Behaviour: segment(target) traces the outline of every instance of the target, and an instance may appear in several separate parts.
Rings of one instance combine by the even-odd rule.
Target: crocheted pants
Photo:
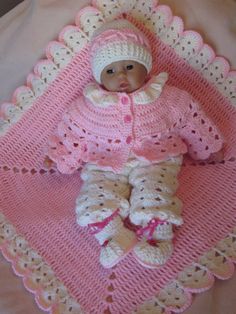
[[[154,218],[162,220],[170,224],[174,224],[178,225],[182,223],[181,212],[182,203],[175,195],[178,185],[177,176],[180,170],[182,162],[182,156],[178,156],[159,163],[153,164],[142,162],[137,160],[133,160],[126,165],[120,174],[116,174],[112,172],[99,170],[97,166],[87,164],[83,170],[81,176],[84,182],[76,202],[77,221],[79,225],[84,226],[103,221],[112,215],[119,208],[119,214],[122,219],[128,216],[133,224],[144,227]],[[165,236],[172,238],[172,228],[165,231],[170,234]]]

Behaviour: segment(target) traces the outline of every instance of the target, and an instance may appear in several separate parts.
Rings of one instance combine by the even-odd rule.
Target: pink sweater
[[[82,96],[75,100],[63,117],[57,128],[56,135],[51,138],[48,156],[57,163],[58,170],[64,173],[72,173],[85,162],[97,164],[102,169],[118,172],[126,164],[131,152],[139,159],[157,162],[181,154],[188,152],[193,159],[207,159],[211,153],[219,151],[222,147],[223,141],[216,127],[200,108],[198,103],[185,91],[166,85],[167,73],[162,73],[153,77],[139,90],[129,94],[124,93],[108,92],[95,83],[91,83],[85,88]]]

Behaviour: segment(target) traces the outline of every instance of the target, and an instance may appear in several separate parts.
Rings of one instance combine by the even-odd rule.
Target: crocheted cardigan
[[[198,103],[186,91],[165,84],[169,76],[165,72],[151,78],[141,89],[129,94],[121,92],[110,92],[106,91],[96,83],[91,83],[86,86],[82,96],[75,100],[63,117],[58,126],[56,134],[50,141],[50,146],[48,154],[51,159],[56,162],[59,170],[63,173],[72,173],[85,162],[97,164],[103,169],[118,172],[124,165],[132,152],[137,158],[154,162],[164,160],[170,157],[188,152],[193,159],[207,159],[211,153],[219,151],[222,146],[223,140],[216,127],[201,109]]]

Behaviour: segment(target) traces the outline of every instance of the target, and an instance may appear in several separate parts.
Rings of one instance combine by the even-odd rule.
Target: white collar
[[[163,87],[168,79],[168,75],[165,71],[155,76],[153,76],[143,87],[136,91],[127,95],[133,98],[134,105],[141,105],[148,104],[156,100],[161,94]],[[96,83],[91,83],[86,86],[83,93],[86,98],[90,100],[91,103],[96,106],[105,108],[111,105],[113,105],[119,102],[120,95],[124,93],[115,92],[111,92],[104,90],[101,86]]]

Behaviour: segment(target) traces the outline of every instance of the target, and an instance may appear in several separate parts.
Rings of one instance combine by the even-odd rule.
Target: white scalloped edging
[[[194,263],[186,268],[178,274],[176,278],[163,288],[159,292],[156,296],[142,304],[134,313],[139,314],[160,314],[181,313],[192,304],[192,294],[203,292],[211,288],[215,281],[215,277],[222,280],[230,279],[234,272],[234,263],[236,263],[236,226],[232,232],[224,239],[218,242],[216,246],[202,256]],[[34,250],[29,245],[25,238],[17,234],[13,225],[4,216],[0,211],[0,249],[3,255],[12,265],[15,274],[21,277],[27,290],[34,294],[36,302],[40,308],[52,314],[83,314],[80,305],[70,296],[68,291],[61,281],[57,279],[51,267],[43,261],[42,257]]]
[[[60,71],[70,63],[73,57],[81,51],[89,42],[93,32],[105,22],[115,18],[126,12],[137,20],[141,21],[166,44],[172,47],[176,53],[198,71],[210,82],[215,85],[220,92],[236,106],[236,71],[231,71],[229,63],[225,58],[216,56],[212,48],[203,42],[202,38],[197,32],[191,31],[184,31],[184,25],[181,18],[173,15],[170,8],[165,5],[158,5],[158,0],[120,0],[116,1],[112,0],[93,0],[91,6],[88,6],[79,11],[75,19],[75,25],[66,25],[60,33],[57,41],[53,41],[49,43],[46,49],[46,55],[47,59],[41,60],[35,65],[33,73],[29,74],[26,81],[26,85],[17,88],[14,93],[11,101],[3,103],[0,108],[0,136],[4,135],[12,125],[19,121],[22,116],[43,93],[46,89],[55,79]]]
[[[5,216],[0,211],[0,249],[3,255],[12,265],[12,267],[16,275],[22,277],[23,283],[27,290],[34,294],[36,302],[41,309],[52,314],[83,314],[79,304],[70,296],[68,291],[61,281],[57,279],[53,271],[49,265],[43,261],[42,257],[34,250],[29,245],[26,239],[20,235],[17,234],[15,228],[10,222],[6,220]]]
[[[232,232],[224,239],[218,242],[216,246],[202,256],[194,263],[186,268],[178,274],[177,278],[164,287],[157,295],[140,306],[134,313],[139,314],[150,314],[152,313],[159,314],[182,313],[192,304],[193,294],[204,292],[212,287],[215,281],[215,277],[219,279],[224,280],[231,278],[235,269],[234,263],[236,263],[236,226]]]

